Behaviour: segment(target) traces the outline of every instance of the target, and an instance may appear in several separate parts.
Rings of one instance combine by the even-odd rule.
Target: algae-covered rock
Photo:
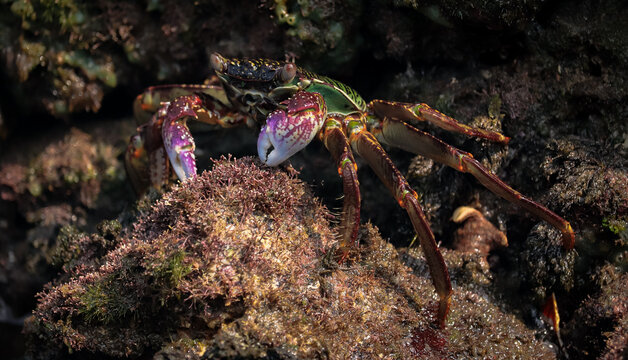
[[[589,297],[583,301],[575,312],[574,318],[566,324],[564,333],[570,353],[580,358],[595,357],[602,359],[624,359],[628,353],[626,345],[628,341],[628,275],[611,265],[603,266],[593,277],[595,291],[593,296]]]
[[[92,229],[106,217],[114,216],[121,211],[131,192],[125,180],[123,167],[119,158],[120,150],[115,140],[121,138],[112,134],[112,130],[118,129],[119,122],[106,125],[106,130],[95,128],[81,130],[74,128],[63,131],[51,131],[47,134],[18,142],[0,157],[0,302],[3,308],[0,322],[10,321],[21,326],[23,318],[30,314],[36,303],[35,294],[41,290],[43,285],[57,275],[62,262],[54,260],[58,245],[55,239],[63,227],[83,229]],[[61,258],[65,261],[78,246],[74,243]],[[7,340],[12,333],[21,333],[19,328],[4,331]],[[74,235],[66,232],[67,237]]]
[[[372,226],[362,228],[360,260],[339,265],[333,260],[337,243],[330,225],[331,215],[312,197],[304,184],[284,171],[259,167],[257,160],[219,160],[212,170],[165,193],[146,214],[139,216],[133,226],[122,230],[111,243],[114,247],[97,262],[86,252],[84,265],[75,263],[82,257],[58,256],[59,260],[69,260],[65,279],[57,281],[41,294],[41,300],[26,328],[31,354],[37,358],[83,357],[88,356],[179,358],[333,358],[430,358],[502,355],[519,358],[553,358],[553,351],[535,339],[534,334],[512,315],[504,314],[485,291],[490,285],[491,275],[480,255],[461,255],[447,250],[446,255],[456,286],[447,327],[443,330],[435,327],[436,296],[420,252],[409,252],[411,268],[402,263],[395,249],[383,240]],[[65,236],[62,255],[74,248],[84,249],[101,235]]]

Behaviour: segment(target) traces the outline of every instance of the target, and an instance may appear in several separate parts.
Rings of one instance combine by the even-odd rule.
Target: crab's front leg
[[[137,134],[131,137],[125,158],[127,173],[137,193],[141,194],[150,186],[158,188],[166,184],[170,178],[172,169],[181,181],[196,176],[196,164],[194,156],[195,144],[186,123],[191,119],[196,121],[228,127],[240,125],[246,121],[246,117],[230,109],[223,88],[211,85],[169,85],[148,88],[145,92],[136,98],[134,109],[140,125]],[[150,122],[143,120],[149,113],[153,113]]]
[[[348,140],[343,130],[342,116],[333,114],[328,116],[326,112],[326,105],[322,96],[318,93],[301,91],[282,103],[287,107],[285,111],[280,109],[269,114],[258,138],[258,153],[262,162],[270,166],[278,165],[309,144],[317,134],[335,159],[338,167],[338,171],[343,180],[344,200],[343,210],[339,228],[341,260],[347,257],[351,248],[357,247],[356,240],[359,227],[360,207],[360,199],[359,184],[357,178],[357,166],[353,157]]]
[[[168,85],[162,85],[152,86],[144,90],[141,94],[136,97],[133,106],[134,117],[139,125],[148,123],[152,116],[162,109],[165,111],[164,105],[168,105],[173,100],[179,97],[189,95],[199,95],[199,96],[212,99],[211,101],[204,100],[205,105],[211,110],[217,110],[219,111],[229,103],[223,87],[216,85],[194,84],[170,84]]]
[[[281,104],[286,105],[286,110],[279,109],[270,113],[261,129],[258,139],[257,147],[260,160],[268,166],[277,166],[307,146],[315,137],[323,125],[326,115],[326,107],[323,97],[317,93],[299,91]]]
[[[163,144],[173,169],[179,179],[183,181],[187,179],[196,177],[196,161],[194,153],[195,147],[195,143],[187,125],[187,119],[198,119],[196,112],[202,108],[202,103],[199,97],[195,95],[177,97],[169,106],[162,127]]]
[[[196,177],[195,142],[186,123],[191,120],[228,127],[236,126],[245,122],[245,117],[241,115],[231,111],[211,96],[203,93],[195,93],[190,95],[179,96],[170,102],[163,120],[162,129],[163,144],[173,170],[181,181]]]

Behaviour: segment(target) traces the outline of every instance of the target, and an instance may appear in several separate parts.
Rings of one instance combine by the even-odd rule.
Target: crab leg
[[[194,140],[187,125],[187,120],[189,118],[206,123],[213,124],[218,124],[224,127],[234,126],[240,124],[244,119],[243,117],[231,116],[221,107],[222,112],[215,108],[208,106],[216,104],[213,102],[208,102],[201,98],[202,94],[194,94],[176,97],[168,106],[164,118],[163,116],[162,133],[163,143],[173,169],[180,180],[182,181],[196,176],[196,162],[194,154],[195,146]]]
[[[134,100],[134,114],[139,125],[136,135],[132,136],[125,155],[125,167],[135,191],[140,195],[150,186],[158,188],[167,183],[169,179],[171,166],[181,180],[195,176],[196,168],[193,151],[195,146],[186,123],[188,117],[200,122],[228,127],[238,126],[246,121],[245,117],[231,109],[223,88],[215,85],[161,85],[148,88]]]
[[[193,95],[177,97],[169,106],[162,127],[162,134],[164,147],[169,158],[173,169],[180,180],[183,181],[187,179],[196,177],[196,162],[194,154],[195,147],[195,143],[193,138],[186,123],[188,118],[198,119],[195,110],[200,108],[201,102],[197,96]]]
[[[210,124],[216,124],[226,128],[239,125],[245,121],[244,117],[228,111],[225,106],[217,103],[215,99],[204,93],[196,93],[191,95],[179,96],[170,102],[165,113],[161,127],[164,148],[170,160],[172,167],[178,178],[182,181],[196,176],[196,162],[194,154],[195,146],[194,140],[187,125],[187,118]]]
[[[342,119],[331,115],[327,119],[319,135],[321,139],[335,160],[337,165],[338,172],[342,179],[344,196],[342,213],[339,227],[341,260],[347,257],[351,249],[356,249],[358,245],[357,238],[360,222],[360,193],[359,184],[357,176],[357,165],[354,159],[349,143],[349,141],[342,129]]]
[[[403,176],[395,166],[377,140],[367,129],[363,118],[350,115],[345,120],[345,125],[350,141],[351,146],[354,151],[367,161],[369,165],[394,196],[402,208],[406,209],[421,244],[439,300],[438,320],[440,326],[444,327],[449,308],[452,289],[448,271],[428,222],[420,206],[416,192],[411,188]]]
[[[125,153],[125,169],[130,182],[136,194],[141,194],[149,187],[150,183],[146,176],[149,172],[149,163],[142,137],[139,133],[131,137]],[[137,131],[141,131],[139,127]]]
[[[134,116],[139,124],[147,123],[151,116],[155,113],[165,104],[181,96],[198,94],[198,95],[212,98],[212,101],[205,101],[206,107],[213,108],[212,102],[216,104],[215,106],[220,106],[224,107],[228,102],[223,88],[215,85],[184,85],[160,85],[147,88],[143,93],[137,96],[133,104]]]
[[[524,196],[509,186],[483,166],[469,153],[460,150],[447,144],[431,135],[413,127],[402,121],[384,119],[381,123],[381,129],[373,129],[377,136],[382,142],[419,155],[425,156],[462,172],[470,173],[484,186],[497,195],[527,210],[539,218],[549,223],[561,231],[563,236],[563,248],[568,249],[574,248],[575,236],[573,230],[568,222],[544,206]]]
[[[470,127],[438,111],[423,103],[416,104],[379,100],[374,100],[369,103],[369,106],[379,118],[392,118],[407,122],[418,121],[426,121],[445,130],[460,133],[469,136],[483,138],[497,143],[507,144],[510,139],[502,134],[497,132]]]
[[[126,170],[133,187],[137,194],[141,194],[150,186],[157,188],[168,182],[170,171],[170,167],[163,146],[162,132],[161,129],[167,108],[163,106],[159,111],[154,114],[150,122],[142,125],[137,128],[137,133],[131,137],[125,156],[125,164]]]
[[[286,111],[278,109],[270,113],[266,119],[266,123],[262,127],[258,139],[258,154],[261,161],[268,166],[277,166],[305,147],[316,137],[323,125],[327,114],[325,102],[321,94],[300,91],[281,103],[286,106]]]

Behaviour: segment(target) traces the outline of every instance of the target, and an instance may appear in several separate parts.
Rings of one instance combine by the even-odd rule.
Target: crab
[[[279,165],[301,150],[316,138],[321,140],[333,157],[343,184],[344,198],[338,229],[340,260],[345,259],[350,252],[357,248],[361,198],[357,174],[358,168],[354,154],[362,157],[392,194],[400,206],[406,210],[423,250],[438,298],[437,322],[440,327],[444,326],[449,311],[452,288],[447,268],[416,193],[390,159],[382,144],[427,157],[473,176],[490,191],[526,210],[560,230],[564,249],[574,248],[574,232],[568,222],[544,206],[520,194],[483,166],[469,153],[458,149],[410,124],[423,121],[448,131],[507,145],[510,139],[500,133],[468,126],[422,103],[406,103],[382,100],[365,101],[355,90],[336,80],[310,72],[292,63],[271,60],[226,58],[214,52],[209,59],[215,75],[215,81],[202,85],[168,85],[151,87],[137,97],[134,106],[136,116],[146,120],[131,139],[126,154],[126,168],[133,186],[140,193],[151,187],[160,187],[169,182],[174,173],[179,180],[184,181],[196,177],[195,143],[187,124],[188,120],[229,127],[244,125],[259,129],[257,149],[261,162],[269,166]]]

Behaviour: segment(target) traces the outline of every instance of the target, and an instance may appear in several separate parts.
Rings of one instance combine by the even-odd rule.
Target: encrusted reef
[[[626,358],[627,353],[626,346],[628,342],[628,293],[625,288],[628,284],[628,277],[625,272],[612,265],[608,265],[601,268],[595,273],[590,275],[591,287],[595,289],[592,295],[580,304],[572,320],[565,327],[570,352],[580,354],[594,354],[600,349],[604,349],[598,357],[602,359],[619,359]],[[591,329],[600,329],[604,336],[599,336],[596,331],[591,333]],[[584,341],[573,341],[576,339],[583,339]]]
[[[118,158],[120,154],[120,137],[103,135],[114,129],[126,128],[118,123],[111,122],[105,127],[93,127],[81,130],[74,128],[31,137],[16,144],[17,150],[10,146],[0,160],[0,298],[1,320],[4,335],[1,341],[6,350],[20,343],[22,340],[10,340],[20,332],[24,315],[30,313],[36,304],[35,294],[40,291],[44,284],[52,280],[60,268],[53,262],[53,250],[57,245],[57,236],[63,226],[70,225],[84,229],[92,229],[106,218],[116,217],[132,194],[126,183],[123,164]]]
[[[420,251],[407,251],[403,262],[393,246],[383,240],[370,224],[362,227],[360,259],[339,264],[334,259],[336,241],[330,226],[331,215],[310,193],[307,186],[284,170],[260,168],[256,159],[222,159],[197,179],[173,188],[121,232],[114,224],[105,224],[92,236],[65,229],[54,258],[64,263],[65,274],[41,294],[38,306],[26,327],[32,357],[41,359],[95,356],[168,359],[229,358],[405,358],[431,358],[505,355],[525,359],[552,358],[556,355],[515,317],[504,313],[490,294],[491,275],[481,256],[446,251],[445,256],[457,286],[447,327],[443,331],[434,327],[435,294]]]

